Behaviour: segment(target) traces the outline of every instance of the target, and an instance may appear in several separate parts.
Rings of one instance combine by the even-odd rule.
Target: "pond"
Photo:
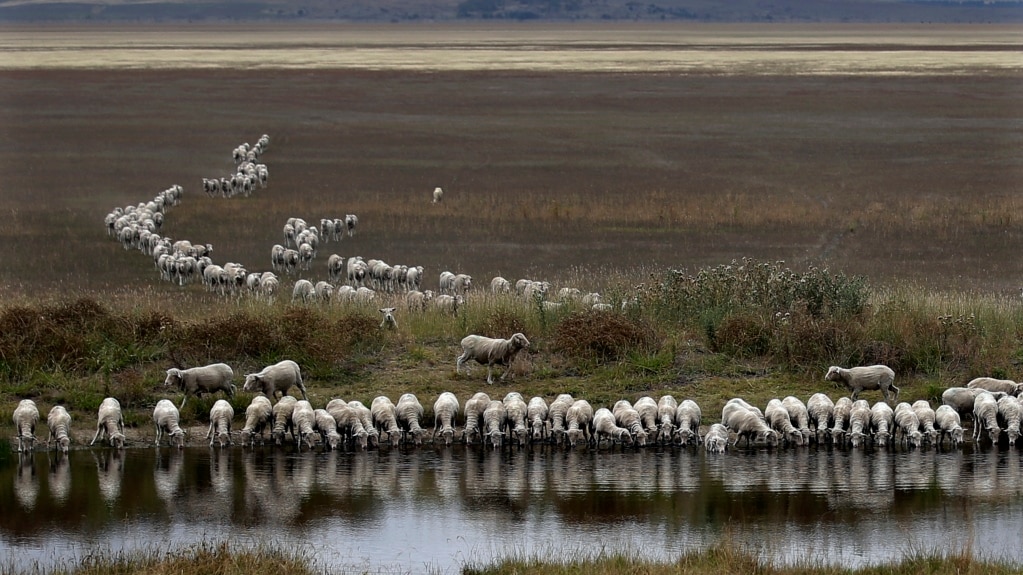
[[[77,450],[66,456],[43,452],[5,456],[0,463],[0,552],[17,567],[47,566],[97,550],[170,548],[223,539],[243,545],[271,542],[308,551],[325,564],[381,572],[457,572],[465,563],[487,561],[512,554],[577,558],[607,551],[622,551],[665,560],[724,539],[749,546],[776,563],[810,559],[847,565],[877,563],[922,550],[968,550],[980,558],[1023,559],[1023,459],[1018,448],[844,450],[822,445],[789,449],[751,448],[715,455],[695,449],[566,450],[549,446],[500,450],[460,446],[325,452],[274,448]]]

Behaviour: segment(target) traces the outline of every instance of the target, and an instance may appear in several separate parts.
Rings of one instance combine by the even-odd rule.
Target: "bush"
[[[552,350],[574,358],[601,361],[614,361],[624,357],[631,351],[640,350],[650,350],[656,343],[654,331],[644,323],[619,314],[587,311],[573,313],[565,317],[555,326],[552,341]]]

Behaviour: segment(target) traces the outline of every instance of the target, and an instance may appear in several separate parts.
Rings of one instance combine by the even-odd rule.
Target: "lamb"
[[[829,432],[833,444],[838,445],[844,444],[846,434],[849,428],[851,411],[853,404],[853,400],[848,397],[843,397],[835,402],[833,412],[833,426]]]
[[[657,405],[658,409],[658,424],[657,439],[659,443],[669,443],[672,441],[676,419],[675,419],[678,406],[677,400],[671,395],[663,395],[658,401]]]
[[[919,430],[919,421],[909,402],[901,402],[894,408],[894,415],[895,429],[897,434],[901,432],[902,442],[908,442],[909,446],[918,447],[921,445],[921,441],[922,435]]]
[[[297,399],[292,396],[283,396],[272,408],[273,425],[271,435],[274,439],[277,446],[283,446],[286,433],[290,431],[293,437],[295,437],[295,432],[292,420],[292,415]]]
[[[974,440],[979,443],[983,430],[987,429],[990,438],[993,444],[997,445],[1001,430],[997,423],[998,406],[997,401],[992,393],[987,391],[982,391],[975,399],[973,412],[974,416]]]
[[[283,360],[273,365],[265,367],[261,372],[246,375],[243,391],[261,393],[274,400],[278,391],[284,397],[293,385],[298,387],[304,400],[308,400],[306,389],[303,382],[299,366],[293,360]]]
[[[460,405],[456,396],[450,392],[442,392],[435,402],[433,409],[435,417],[435,425],[433,433],[433,442],[436,442],[438,436],[443,436],[445,441],[445,445],[451,445],[453,440],[455,431],[453,425],[458,414]]]
[[[868,436],[870,430],[871,412],[869,404],[866,400],[856,400],[853,404],[850,410],[850,417],[849,436],[851,446],[855,448],[861,446]]]
[[[955,409],[960,416],[968,415],[972,417],[975,400],[977,396],[986,391],[980,388],[950,387],[942,393],[942,403]],[[1003,392],[990,392],[996,401],[1006,394]]]
[[[625,445],[632,445],[633,439],[628,430],[617,425],[614,414],[606,408],[601,407],[597,410],[593,417],[593,433],[596,445],[599,449],[601,439],[606,437],[609,441],[622,443]]]
[[[155,406],[153,414],[153,419],[156,430],[155,446],[159,447],[162,436],[166,433],[170,445],[178,447],[179,449],[184,447],[184,432],[179,425],[179,411],[170,400],[162,399]]]
[[[732,444],[736,446],[741,438],[745,438],[748,447],[754,439],[762,439],[774,446],[777,442],[777,435],[757,413],[745,407],[741,403],[729,401],[722,410],[722,425],[738,435]]]
[[[675,414],[675,418],[678,429],[675,433],[674,439],[674,443],[683,446],[690,444],[698,445],[701,441],[699,430],[702,418],[702,414],[701,410],[696,402],[687,398],[679,404]]]
[[[870,417],[871,430],[875,439],[875,443],[879,446],[886,446],[888,441],[892,439],[895,430],[894,413],[891,407],[886,402],[877,402],[871,408],[871,419]]]
[[[432,203],[436,204],[441,202],[443,195],[443,191],[441,187],[435,187],[432,194]]]
[[[724,453],[729,440],[728,430],[725,426],[719,423],[714,423],[709,429],[705,437],[705,448],[708,453]]]
[[[655,439],[658,434],[658,404],[651,396],[644,396],[639,398],[633,406],[639,414],[642,425],[647,434],[648,438]]]
[[[264,430],[273,422],[273,409],[270,401],[266,396],[258,395],[253,397],[249,405],[246,409],[246,421],[240,435],[242,445],[255,445],[256,436],[258,435],[261,445],[264,440]]]
[[[325,409],[314,409],[314,429],[320,436],[325,449],[330,450],[335,450],[339,448],[343,439],[337,430],[337,424],[335,418]]]
[[[791,422],[803,435],[804,443],[808,444],[810,440],[811,434],[809,427],[809,417],[806,405],[800,400],[794,396],[788,396],[782,399],[782,404],[789,413]]]
[[[498,400],[491,400],[483,412],[483,437],[490,441],[494,448],[498,448],[503,445],[504,427],[506,419],[506,415],[504,403]]]
[[[918,419],[923,439],[930,444],[936,444],[938,433],[934,426],[935,422],[935,412],[930,406],[928,400],[919,400],[910,405]]]
[[[200,396],[205,393],[211,393],[223,390],[230,398],[234,396],[236,387],[232,381],[234,374],[232,368],[224,363],[215,363],[209,365],[185,369],[171,368],[166,371],[165,386],[175,386],[185,393],[178,409],[182,409],[189,395]]]
[[[866,390],[881,390],[886,401],[890,401],[890,392],[894,390],[894,396],[891,401],[898,401],[899,389],[893,383],[895,375],[893,370],[883,365],[853,367],[848,369],[835,366],[831,366],[825,376],[825,381],[842,382],[851,392],[851,399],[856,400],[859,392]]]
[[[520,351],[529,347],[529,340],[521,333],[515,333],[508,339],[498,339],[475,335],[469,335],[461,340],[462,354],[456,359],[456,373],[460,373],[461,366],[467,361],[471,359],[481,364],[487,363],[488,371],[487,384],[493,384],[492,365],[503,365],[508,368],[500,378],[502,382],[511,372],[510,366]],[[467,366],[467,375],[469,370]]]
[[[51,440],[56,440],[56,444],[55,448],[66,454],[69,450],[71,439],[70,440],[71,417],[65,408],[61,405],[57,405],[52,407],[47,417],[47,423],[49,430],[47,442],[48,448]]]
[[[1019,401],[1015,396],[1007,395],[997,400],[997,419],[1004,427],[1008,440],[1009,446],[1014,446],[1016,441],[1020,434],[1021,416],[1021,406]]]
[[[559,394],[549,406],[548,413],[548,418],[550,422],[550,436],[555,444],[561,444],[566,437],[565,419],[568,410],[574,402],[573,397],[569,394]]]
[[[1023,383],[1018,383],[1011,380],[997,379],[989,377],[978,377],[967,383],[966,387],[972,389],[981,389],[993,392],[1001,392],[1018,397],[1023,389]]]
[[[566,434],[570,446],[575,447],[580,439],[585,439],[588,445],[592,437],[591,425],[594,411],[589,403],[585,400],[580,399],[575,401],[567,411],[565,416],[566,424]]]
[[[307,400],[299,400],[294,405],[292,413],[292,422],[294,433],[296,436],[296,445],[300,451],[303,441],[311,450],[315,445],[315,411]]]
[[[209,447],[212,448],[216,440],[221,448],[232,445],[231,432],[232,421],[234,416],[234,409],[227,400],[219,399],[213,406],[210,411],[210,426],[206,437],[210,440]]]
[[[527,442],[528,438],[528,432],[526,424],[527,412],[528,407],[523,398],[518,392],[509,392],[505,397],[503,401],[505,408],[505,429],[508,433],[509,439],[515,441],[516,445],[521,445]]]
[[[101,434],[105,434],[112,447],[119,449],[123,449],[125,445],[125,438],[123,432],[123,421],[122,414],[119,402],[114,397],[107,397],[102,401],[98,411],[97,432],[89,446],[94,445]]]
[[[347,402],[347,406],[353,411],[361,423],[363,428],[366,432],[366,437],[368,446],[376,447],[378,445],[379,435],[378,431],[374,426],[371,410],[360,401],[356,400]]]
[[[398,424],[402,431],[403,438],[407,443],[407,436],[411,434],[413,442],[417,446],[422,445],[422,436],[424,431],[420,425],[420,419],[422,419],[424,411],[422,406],[415,395],[411,393],[406,393],[400,396],[395,408],[395,412]]]
[[[465,426],[462,438],[463,443],[475,443],[476,437],[480,432],[483,413],[491,401],[490,397],[485,392],[476,392],[465,404],[464,410],[465,420]]]
[[[15,409],[13,415],[13,422],[18,433],[18,452],[33,451],[36,439],[34,434],[36,425],[40,417],[38,409],[34,401],[30,399],[23,399]]]
[[[801,432],[792,425],[790,415],[779,399],[774,398],[769,401],[764,412],[768,425],[777,432],[787,442],[791,442],[799,445],[803,445],[803,436]]]
[[[526,412],[530,437],[533,442],[545,442],[547,438],[547,429],[546,425],[549,409],[547,402],[542,397],[533,396],[528,403]]]
[[[389,307],[387,308],[380,308],[379,310],[383,315],[382,321],[379,327],[383,329],[393,330],[397,328],[397,323],[393,313],[398,309],[395,307]]]
[[[946,435],[948,436],[952,447],[956,447],[962,444],[964,431],[961,425],[961,419],[957,411],[949,405],[941,405],[935,411],[935,422],[939,432],[939,445],[942,444]]]
[[[401,430],[397,422],[397,417],[394,404],[387,396],[378,396],[371,403],[371,412],[374,426],[378,431],[379,434],[387,434],[389,440],[392,447],[398,447],[401,437]]]

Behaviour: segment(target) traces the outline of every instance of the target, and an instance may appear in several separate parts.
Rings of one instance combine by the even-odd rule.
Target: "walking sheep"
[[[97,432],[89,446],[94,444],[101,435],[105,434],[107,439],[112,447],[119,449],[123,449],[125,445],[125,438],[123,432],[123,421],[122,414],[119,402],[115,398],[107,397],[102,402],[98,410]]]
[[[184,448],[184,431],[180,428],[179,421],[179,411],[170,400],[162,399],[155,406],[153,414],[153,419],[156,430],[155,446],[159,447],[161,439],[165,433],[168,437],[169,445],[180,448]]]
[[[961,419],[957,411],[949,405],[941,405],[935,411],[935,422],[939,432],[939,445],[943,444],[945,436],[949,436],[950,446],[956,447],[962,444],[964,431],[961,425]]]
[[[306,391],[299,366],[293,360],[283,360],[274,365],[268,366],[258,373],[247,374],[243,388],[245,392],[262,393],[272,400],[276,398],[276,393],[280,392],[282,397],[286,395],[292,386],[298,387],[304,400],[308,400]]]
[[[212,407],[210,411],[210,426],[206,437],[210,440],[209,447],[213,448],[215,440],[221,448],[232,445],[231,432],[232,423],[234,415],[234,409],[227,400],[219,399]]]
[[[245,424],[240,433],[241,442],[243,446],[247,445],[254,446],[257,434],[261,445],[264,440],[264,431],[273,422],[273,409],[270,400],[261,394],[253,397],[245,412],[246,418]]]
[[[831,366],[825,376],[825,380],[835,382],[842,382],[851,392],[851,399],[856,400],[859,392],[866,390],[881,390],[886,401],[898,401],[899,388],[894,385],[894,371],[888,367],[883,365],[854,367],[846,369],[836,366]],[[890,399],[890,393],[893,389],[894,397]]]
[[[233,383],[233,369],[225,363],[216,363],[208,365],[186,369],[171,368],[166,371],[165,386],[175,386],[185,393],[178,409],[182,409],[189,395],[200,396],[205,393],[211,393],[223,390],[229,397],[233,397],[236,389]]]
[[[454,423],[459,411],[459,402],[456,396],[450,392],[443,392],[438,397],[434,404],[435,425],[433,433],[433,442],[436,442],[438,436],[444,436],[445,445],[451,445],[454,437]]]
[[[29,399],[25,399],[20,401],[13,414],[13,421],[18,434],[18,452],[33,451],[36,439],[34,433],[36,425],[40,417],[38,409],[33,400]]]
[[[52,407],[47,417],[47,423],[49,430],[47,442],[48,448],[51,440],[56,440],[55,448],[64,453],[69,453],[70,441],[71,416],[62,405],[57,405]]]
[[[1018,383],[1011,380],[997,379],[989,377],[980,377],[974,379],[967,383],[966,387],[972,389],[981,389],[993,392],[1002,392],[1014,396],[1019,396],[1023,388],[1023,383]]]
[[[529,347],[529,342],[522,333],[515,333],[508,339],[498,339],[475,335],[469,335],[461,340],[462,354],[456,359],[456,374],[460,372],[462,365],[470,359],[480,364],[486,364],[488,369],[487,384],[493,384],[492,365],[503,365],[507,367],[501,378],[502,382],[511,372],[511,364],[521,350]],[[467,375],[469,370],[467,365]]]

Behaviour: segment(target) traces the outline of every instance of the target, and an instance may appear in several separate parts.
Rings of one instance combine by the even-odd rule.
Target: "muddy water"
[[[987,557],[1023,559],[1023,457],[1017,449],[852,451],[817,448],[739,451],[711,457],[696,450],[592,451],[539,448],[500,452],[460,447],[327,453],[278,450],[149,449],[76,451],[67,456],[41,453],[19,458],[15,453],[0,463],[0,553],[18,566],[49,565],[96,550],[171,548],[201,542],[228,539],[237,544],[281,543],[308,551],[325,564],[354,566],[374,571],[455,572],[467,562],[484,561],[508,554],[549,554],[553,548],[566,557],[621,550],[666,559],[726,537],[782,562],[805,558],[853,565],[884,561],[915,550],[952,547]]]

